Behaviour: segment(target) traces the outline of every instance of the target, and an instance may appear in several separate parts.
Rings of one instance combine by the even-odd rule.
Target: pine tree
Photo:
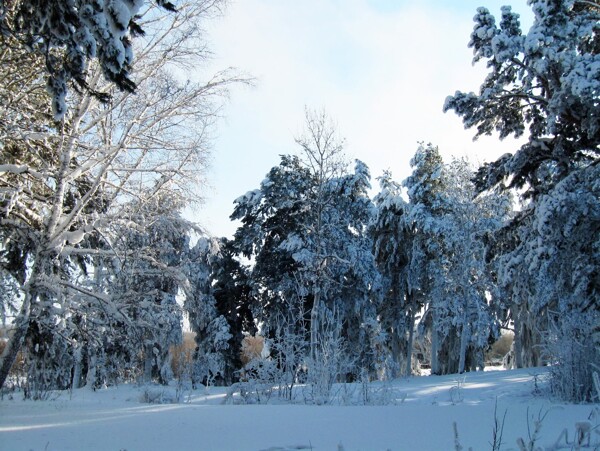
[[[348,172],[341,158],[341,146],[326,116],[307,112],[307,135],[297,140],[301,147],[303,158],[282,155],[281,164],[271,170],[259,189],[237,199],[232,219],[241,219],[243,224],[235,234],[236,247],[247,257],[256,259],[251,278],[260,308],[259,320],[267,333],[282,328],[278,324],[292,304],[295,312],[308,312],[294,320],[286,320],[287,327],[293,323],[293,333],[296,337],[308,332],[309,356],[314,363],[320,360],[319,347],[327,340],[341,344],[343,340],[349,345],[346,352],[338,351],[339,358],[345,352],[347,357],[373,370],[374,360],[367,345],[369,333],[363,326],[367,324],[367,318],[375,318],[378,277],[371,251],[367,228],[372,212],[372,204],[368,197],[370,175],[365,164],[357,161],[354,173]]]
[[[419,311],[423,305],[423,294],[420,282],[423,272],[421,259],[424,255],[418,245],[420,238],[408,216],[410,207],[404,199],[401,185],[393,181],[390,173],[386,172],[380,179],[380,191],[374,198],[377,212],[370,228],[373,239],[374,255],[382,277],[383,297],[378,313],[383,330],[387,338],[386,345],[393,363],[389,369],[393,378],[397,372],[406,376],[411,374],[414,363],[412,359],[416,320]]]
[[[234,249],[231,241],[224,238],[217,241],[203,238],[188,253],[188,266],[187,271],[191,287],[187,292],[184,307],[188,315],[192,329],[196,334],[197,348],[195,358],[196,372],[195,379],[211,378],[216,383],[230,385],[238,380],[242,368],[241,353],[244,336],[253,334],[257,331],[252,313],[253,301],[247,270],[235,257]]]
[[[497,261],[499,279],[513,301],[510,307],[515,329],[515,360],[517,367],[541,364],[541,346],[554,330],[560,330],[561,317],[589,316],[593,320],[598,316],[598,263],[594,253],[600,238],[596,212],[598,205],[596,175],[600,152],[600,119],[598,99],[600,88],[600,39],[598,27],[600,12],[597,2],[535,0],[530,2],[535,16],[533,25],[526,35],[522,32],[517,15],[508,7],[503,8],[499,27],[487,9],[479,7],[469,45],[474,49],[475,61],[486,60],[490,71],[478,94],[458,92],[446,100],[445,109],[453,109],[462,117],[466,127],[477,127],[477,135],[499,132],[500,137],[527,134],[527,142],[512,155],[506,155],[480,169],[476,182],[481,190],[493,187],[522,189],[523,197],[529,201],[497,237],[491,256]],[[588,388],[580,393],[590,393],[590,378],[574,383]],[[576,236],[585,241],[584,247],[573,240]],[[565,333],[572,337],[580,332]]]
[[[218,312],[214,295],[213,282],[214,284],[213,271],[216,262],[220,259],[220,249],[218,239],[201,238],[193,248],[188,251],[187,273],[191,285],[187,290],[184,306],[189,319],[191,328],[195,333],[196,349],[194,355],[194,366],[192,374],[192,384],[202,383],[209,385],[219,378],[223,380],[226,376],[226,357],[233,335],[225,317]]]
[[[413,172],[403,183],[408,190],[409,204],[406,221],[411,232],[412,258],[419,262],[418,265],[411,265],[412,272],[408,274],[411,291],[420,291],[427,306],[421,327],[427,327],[431,335],[431,366],[433,374],[442,374],[447,371],[440,364],[440,353],[444,353],[451,345],[443,342],[448,336],[452,337],[447,330],[442,330],[444,289],[444,263],[443,232],[440,220],[444,213],[443,193],[445,188],[443,176],[443,161],[437,147],[430,144],[426,145],[421,144],[411,160]]]
[[[133,92],[136,86],[130,75],[133,58],[132,37],[144,35],[144,31],[139,23],[139,16],[148,13],[149,2],[142,0],[129,1],[117,0],[106,3],[96,0],[86,1],[80,0],[68,2],[57,0],[20,0],[13,2],[1,2],[0,7],[0,33],[5,36],[14,36],[21,46],[36,54],[45,56],[45,64],[48,77],[47,86],[53,97],[52,106],[56,120],[61,120],[66,112],[66,98],[69,82],[73,81],[81,88],[103,100],[109,99],[104,92],[95,90],[88,82],[87,72],[90,60],[97,59],[102,69],[104,76],[122,90]],[[165,0],[157,0],[156,4],[169,11],[175,11],[174,4]]]

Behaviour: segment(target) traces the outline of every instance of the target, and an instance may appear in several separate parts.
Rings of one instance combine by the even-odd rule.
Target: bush
[[[245,366],[253,360],[260,358],[264,347],[264,337],[259,335],[255,336],[249,335],[243,338],[242,344],[241,357],[242,365]]]
[[[10,371],[5,385],[2,391],[11,391],[17,388],[20,388],[24,386],[26,381],[26,367],[25,358],[23,352],[20,350]],[[0,338],[0,355],[2,355],[7,344],[7,340],[3,338]]]

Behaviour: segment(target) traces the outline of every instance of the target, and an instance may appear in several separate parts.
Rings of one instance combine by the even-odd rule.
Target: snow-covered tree
[[[254,314],[265,329],[263,333],[270,333],[272,325],[268,319],[275,319],[280,311],[286,312],[285,303],[280,303],[281,299],[292,299],[299,294],[306,303],[310,304],[306,288],[297,288],[305,285],[298,272],[299,264],[294,260],[290,251],[282,246],[283,241],[289,237],[299,235],[309,213],[305,204],[305,200],[311,181],[310,172],[301,165],[297,157],[283,155],[279,165],[270,170],[259,189],[248,192],[234,201],[235,208],[231,219],[241,219],[242,225],[235,233],[235,247],[240,254],[254,261],[250,277],[256,302],[253,306]]]
[[[484,188],[501,183],[511,187],[526,188],[528,196],[533,197],[546,192],[575,169],[593,163],[599,157],[600,125],[597,97],[600,89],[598,21],[600,17],[600,9],[596,3],[570,0],[535,0],[530,2],[535,16],[533,25],[526,34],[522,33],[518,15],[508,7],[503,7],[499,27],[487,8],[479,8],[474,19],[475,25],[469,45],[474,51],[474,62],[485,60],[490,71],[478,94],[458,92],[446,99],[444,110],[454,109],[462,118],[466,127],[477,127],[477,136],[497,131],[501,137],[528,134],[528,141],[512,155],[505,155],[495,162],[486,165],[479,171],[480,185]]]
[[[217,312],[224,317],[227,322],[231,336],[228,347],[224,352],[225,366],[222,376],[225,384],[229,385],[239,379],[239,371],[242,367],[241,356],[244,336],[256,334],[256,327],[251,309],[253,302],[252,292],[249,282],[249,270],[236,257],[232,241],[222,238],[220,244],[220,252],[218,258],[213,261],[212,276],[212,291],[216,304]]]
[[[424,256],[417,246],[418,238],[411,223],[408,219],[409,207],[403,196],[401,185],[393,181],[389,172],[385,172],[379,179],[380,191],[373,199],[377,209],[370,230],[373,241],[373,253],[382,276],[383,298],[378,313],[379,320],[387,338],[386,344],[392,365],[388,365],[389,376],[393,377],[397,374],[411,375],[413,362],[412,358],[415,324],[418,312],[422,306],[417,274],[421,265],[420,257]]]
[[[136,216],[128,213],[133,200],[141,205],[159,197],[161,192],[169,192],[168,198],[179,205],[189,203],[193,197],[191,189],[201,176],[208,149],[208,131],[214,122],[216,109],[228,84],[238,80],[227,73],[220,73],[205,83],[180,79],[169,67],[186,67],[202,62],[206,55],[206,47],[200,44],[199,25],[219,6],[219,2],[197,2],[182,7],[177,15],[168,16],[168,21],[150,21],[148,32],[131,65],[139,81],[136,95],[118,91],[113,84],[103,81],[102,68],[90,64],[87,82],[90,89],[112,95],[112,103],[104,104],[86,90],[76,95],[61,127],[39,126],[39,131],[16,127],[2,129],[11,148],[1,148],[6,158],[0,168],[3,187],[0,200],[2,207],[1,225],[4,249],[16,249],[3,263],[5,269],[17,268],[13,272],[20,285],[23,301],[15,323],[15,330],[3,354],[0,369],[0,385],[3,383],[32,322],[42,318],[58,304],[64,314],[68,310],[66,300],[75,295],[86,298],[86,302],[78,304],[125,322],[132,321],[117,308],[106,288],[94,289],[89,277],[72,278],[61,268],[71,261],[80,261],[80,271],[93,265],[91,259],[102,259],[105,269],[112,258],[141,258],[153,252],[148,248],[132,251],[114,246],[126,230],[144,230],[148,223],[136,223]],[[30,84],[21,88],[22,102],[9,104],[14,110],[21,104],[32,118],[32,95],[37,95],[42,84],[39,77],[29,77]],[[105,325],[96,325],[95,334],[103,337]]]
[[[448,334],[442,332],[441,324],[443,313],[440,309],[443,304],[444,280],[444,263],[443,231],[440,226],[444,211],[443,193],[445,189],[443,174],[443,161],[437,146],[420,144],[411,161],[413,172],[402,184],[408,189],[409,204],[406,221],[410,235],[408,236],[411,255],[407,274],[409,290],[423,296],[423,303],[427,305],[426,315],[421,322],[421,330],[427,325],[431,336],[431,367],[434,374],[446,372],[439,364],[439,354],[448,346],[443,344],[444,339]]]
[[[201,238],[193,248],[188,251],[187,271],[190,285],[187,291],[184,306],[192,329],[195,333],[196,348],[194,356],[194,368],[192,374],[192,380],[194,384],[201,382],[209,385],[218,377],[224,378],[226,366],[225,354],[229,347],[232,336],[229,325],[224,316],[218,313],[213,288],[213,270],[214,262],[220,258],[220,247],[217,239]]]
[[[127,227],[113,245],[124,250],[120,253],[125,256],[117,264],[113,263],[114,277],[110,278],[107,290],[116,305],[127,312],[127,316],[132,320],[125,332],[130,338],[127,343],[132,349],[132,354],[143,356],[143,380],[148,381],[154,379],[165,385],[171,378],[170,369],[171,357],[169,351],[171,346],[178,344],[182,341],[182,313],[176,301],[179,290],[185,286],[186,282],[183,271],[184,257],[188,247],[189,236],[195,227],[179,215],[181,206],[167,191],[145,200],[142,204],[132,203],[129,207],[129,220],[142,226],[140,230],[132,230]],[[136,256],[136,252],[140,253],[140,258]]]
[[[483,354],[490,340],[499,338],[499,326],[501,318],[497,317],[496,305],[501,301],[496,297],[495,281],[490,273],[490,268],[485,259],[486,241],[487,237],[495,233],[504,223],[512,209],[511,198],[505,194],[487,193],[478,195],[472,180],[474,173],[468,161],[455,159],[444,167],[444,178],[448,181],[445,185],[444,198],[446,212],[442,220],[442,226],[446,261],[444,267],[446,290],[447,325],[455,328],[460,339],[458,353],[449,353],[448,359],[455,358],[458,365],[458,372],[484,368]]]
[[[471,180],[473,173],[467,161],[455,160],[445,165],[437,148],[431,145],[420,145],[412,161],[413,173],[403,182],[408,189],[409,202],[405,203],[397,196],[389,197],[390,180],[384,180],[384,190],[379,196],[381,218],[397,221],[395,237],[381,236],[375,244],[399,247],[401,257],[396,266],[398,284],[403,290],[400,300],[405,320],[405,339],[410,344],[415,310],[424,305],[424,315],[419,328],[431,337],[431,364],[433,373],[442,374],[476,369],[483,366],[483,353],[489,339],[498,335],[498,321],[490,304],[496,292],[485,258],[485,238],[500,227],[512,205],[506,196],[478,195]],[[383,253],[379,250],[382,263],[394,262],[392,253]],[[394,206],[396,213],[391,215],[390,206]],[[390,274],[389,268],[384,274]]]
[[[477,126],[477,135],[499,132],[500,136],[527,134],[527,142],[512,155],[508,154],[480,169],[477,180],[480,190],[498,186],[502,188],[519,188],[529,201],[496,238],[492,254],[497,262],[499,281],[507,289],[511,300],[511,314],[515,329],[515,361],[517,366],[540,364],[542,343],[553,330],[565,330],[552,324],[568,316],[598,316],[598,272],[597,249],[599,238],[598,220],[597,169],[600,153],[600,105],[597,100],[600,89],[599,19],[600,9],[596,1],[559,0],[536,0],[530,2],[534,15],[534,23],[526,35],[522,32],[517,15],[508,7],[503,8],[499,27],[487,9],[479,7],[469,45],[474,49],[475,61],[486,60],[490,71],[478,94],[457,93],[446,100],[445,109],[453,109],[462,117],[466,127]],[[580,321],[565,321],[574,327]],[[575,384],[590,384],[588,378]],[[590,393],[590,387],[580,393]],[[571,335],[580,334],[574,329]]]
[[[3,36],[13,36],[20,46],[45,58],[45,66],[47,73],[47,87],[53,98],[52,105],[55,119],[60,120],[65,116],[67,106],[66,99],[69,82],[74,81],[80,89],[86,90],[104,101],[108,100],[107,93],[97,89],[89,82],[88,75],[91,60],[97,60],[105,77],[122,90],[133,92],[137,86],[131,78],[131,71],[134,60],[132,38],[144,35],[143,22],[140,17],[151,3],[144,0],[114,0],[107,2],[96,0],[77,0],[68,2],[57,0],[15,0],[0,3],[0,31]],[[156,4],[168,11],[175,12],[175,6],[167,0],[156,0]]]
[[[239,372],[242,368],[241,354],[244,335],[254,334],[256,330],[251,310],[252,302],[251,288],[249,284],[247,270],[235,257],[232,242],[224,238],[219,240],[201,238],[195,246],[188,251],[186,272],[191,286],[186,292],[184,307],[188,316],[192,330],[196,335],[195,372],[194,377],[195,381],[207,380],[230,385],[239,379]]]
[[[294,299],[301,300],[304,305],[296,311],[308,312],[307,317],[297,319],[296,334],[305,329],[309,334],[310,359],[317,362],[320,336],[335,323],[340,329],[334,333],[355,345],[349,347],[355,358],[368,364],[367,346],[357,345],[366,342],[368,335],[363,327],[367,318],[375,315],[373,296],[378,286],[378,277],[371,252],[367,228],[372,212],[372,205],[367,193],[370,178],[368,168],[361,162],[357,162],[354,173],[348,172],[341,158],[342,147],[326,115],[307,112],[307,134],[297,140],[302,152],[302,158],[283,155],[281,164],[271,170],[259,189],[237,199],[232,219],[241,219],[243,224],[236,233],[236,245],[247,257],[256,259],[252,277],[261,310],[259,321],[269,330],[276,330],[275,319],[282,316],[277,314]],[[333,315],[340,320],[332,323]]]

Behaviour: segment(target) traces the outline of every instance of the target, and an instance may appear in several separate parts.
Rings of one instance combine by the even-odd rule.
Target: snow
[[[600,405],[570,405],[553,402],[544,392],[546,368],[471,373],[461,376],[427,376],[398,380],[386,385],[375,383],[369,388],[375,393],[389,393],[387,405],[336,405],[316,406],[303,404],[302,392],[306,387],[297,387],[296,403],[284,404],[273,394],[269,405],[224,404],[226,388],[213,388],[193,391],[185,404],[146,404],[139,401],[147,387],[127,385],[94,391],[85,388],[55,395],[52,401],[22,401],[20,393],[0,401],[0,450],[167,450],[276,450],[299,449],[330,450],[455,450],[453,425],[456,421],[461,446],[478,450],[491,448],[495,401],[499,419],[507,412],[501,449],[517,449],[516,439],[521,438],[528,442],[528,421],[533,432],[533,420],[546,413],[537,446],[551,447],[566,428],[570,439],[574,436],[576,422],[597,425],[599,416],[590,419],[590,413],[599,411]],[[354,390],[358,400],[362,385],[339,386],[339,392]],[[162,389],[154,386],[153,390],[175,390],[175,386]],[[457,382],[465,378],[459,389]],[[599,441],[596,434],[591,442]]]

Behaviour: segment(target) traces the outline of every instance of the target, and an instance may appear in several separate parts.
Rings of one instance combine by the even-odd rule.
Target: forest
[[[535,23],[523,31],[517,13],[505,6],[497,20],[485,7],[477,9],[468,47],[488,72],[477,93],[457,91],[446,98],[443,110],[458,115],[475,136],[523,137],[522,147],[478,168],[463,158],[444,161],[436,144],[423,142],[415,148],[410,177],[397,181],[389,171],[372,179],[367,162],[349,161],[334,122],[325,111],[305,108],[303,133],[295,139],[296,153],[284,154],[256,188],[233,200],[231,218],[241,224],[232,238],[212,237],[183,215],[185,208],[201,201],[196,189],[205,179],[214,128],[231,86],[253,83],[251,78],[230,68],[199,80],[187,75],[209,57],[202,24],[223,11],[225,0],[199,0],[174,4],[164,0],[0,1],[0,309],[4,337],[0,369],[0,390],[22,389],[26,397],[41,399],[50,391],[85,387],[99,389],[129,382],[168,384],[175,378],[193,384],[256,387],[276,384],[287,397],[297,383],[311,385],[315,403],[326,403],[335,383],[381,381],[417,374],[425,366],[436,376],[484,370],[489,347],[506,333],[515,337],[506,365],[513,368],[549,366],[551,391],[564,401],[597,402],[600,389],[600,4],[595,0],[530,0]],[[254,336],[264,340],[263,350],[247,360],[243,349]],[[185,321],[196,338],[192,349],[182,349]]]

